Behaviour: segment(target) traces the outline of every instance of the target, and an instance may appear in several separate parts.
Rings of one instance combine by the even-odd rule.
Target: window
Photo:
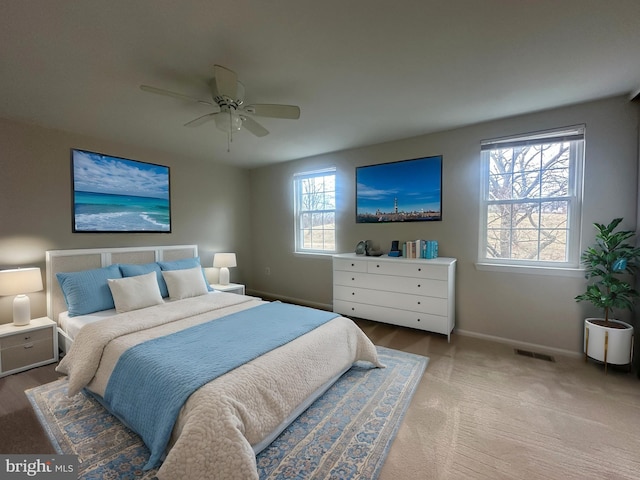
[[[336,228],[335,224],[336,212],[336,168],[331,168],[317,171],[294,174],[294,188],[296,229],[296,237],[295,242],[296,252],[305,253],[334,253],[336,249]]]
[[[579,264],[580,232],[580,215],[582,196],[582,174],[584,159],[584,126],[579,126],[521,136],[483,141],[481,145],[482,173],[481,225],[479,263],[550,267],[577,268]]]

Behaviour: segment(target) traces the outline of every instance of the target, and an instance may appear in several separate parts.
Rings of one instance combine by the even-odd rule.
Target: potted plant
[[[611,318],[613,310],[632,310],[635,299],[639,294],[630,282],[637,269],[640,256],[640,249],[627,242],[636,233],[632,231],[614,231],[623,220],[617,217],[608,225],[594,223],[597,232],[595,245],[588,247],[581,256],[581,261],[585,268],[585,277],[589,282],[585,293],[575,297],[576,301],[588,301],[603,312],[604,318],[585,318],[585,335],[584,342],[585,362],[588,357],[604,362],[606,372],[607,364],[627,365],[632,363],[634,327],[625,322]]]

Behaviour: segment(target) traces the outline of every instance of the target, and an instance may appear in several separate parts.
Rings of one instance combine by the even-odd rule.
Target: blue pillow
[[[166,271],[187,269],[197,267],[201,267],[200,263],[200,259],[198,255],[198,257],[194,257],[171,261],[163,261],[157,262],[160,266],[161,270]],[[205,274],[204,270],[203,268],[202,272],[208,291],[213,291],[213,288],[211,288]]]
[[[155,263],[139,264],[120,264],[119,267],[123,277],[129,277],[147,274],[151,272],[155,272],[162,297],[165,298],[169,296],[168,288],[161,272],[161,268],[159,264],[154,262]]]
[[[115,308],[114,301],[110,290],[108,286],[108,279],[112,279],[123,278],[118,265],[112,265],[107,267],[96,269],[77,272],[62,272],[55,274],[63,292],[66,303],[68,308],[69,316],[77,316]]]

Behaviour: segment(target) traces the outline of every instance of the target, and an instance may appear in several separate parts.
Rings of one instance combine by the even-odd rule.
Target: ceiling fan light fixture
[[[234,131],[239,131],[242,127],[242,120],[238,114],[234,111],[228,110],[220,113],[215,116],[215,120],[216,128],[224,132],[228,133]]]

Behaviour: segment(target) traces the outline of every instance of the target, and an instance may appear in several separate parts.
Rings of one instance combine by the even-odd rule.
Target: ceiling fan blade
[[[206,114],[188,122],[183,126],[190,127],[196,127],[201,125],[209,121],[214,119],[216,115],[217,115],[221,112],[211,112],[213,113]]]
[[[140,89],[146,92],[167,96],[179,99],[198,103],[211,106],[215,104],[208,101],[202,100],[186,95],[170,91],[147,85],[140,85]]]
[[[300,108],[297,106],[289,105],[267,104],[252,104],[245,107],[243,110],[257,116],[290,119],[299,119],[300,115]]]
[[[219,65],[214,65],[214,80],[216,84],[216,89],[219,94],[227,97],[233,100],[237,99],[237,87],[238,81],[237,74],[233,71]]]
[[[258,137],[265,137],[270,132],[261,125],[257,122],[251,118],[243,115],[241,115],[242,123],[243,127],[253,134]]]

